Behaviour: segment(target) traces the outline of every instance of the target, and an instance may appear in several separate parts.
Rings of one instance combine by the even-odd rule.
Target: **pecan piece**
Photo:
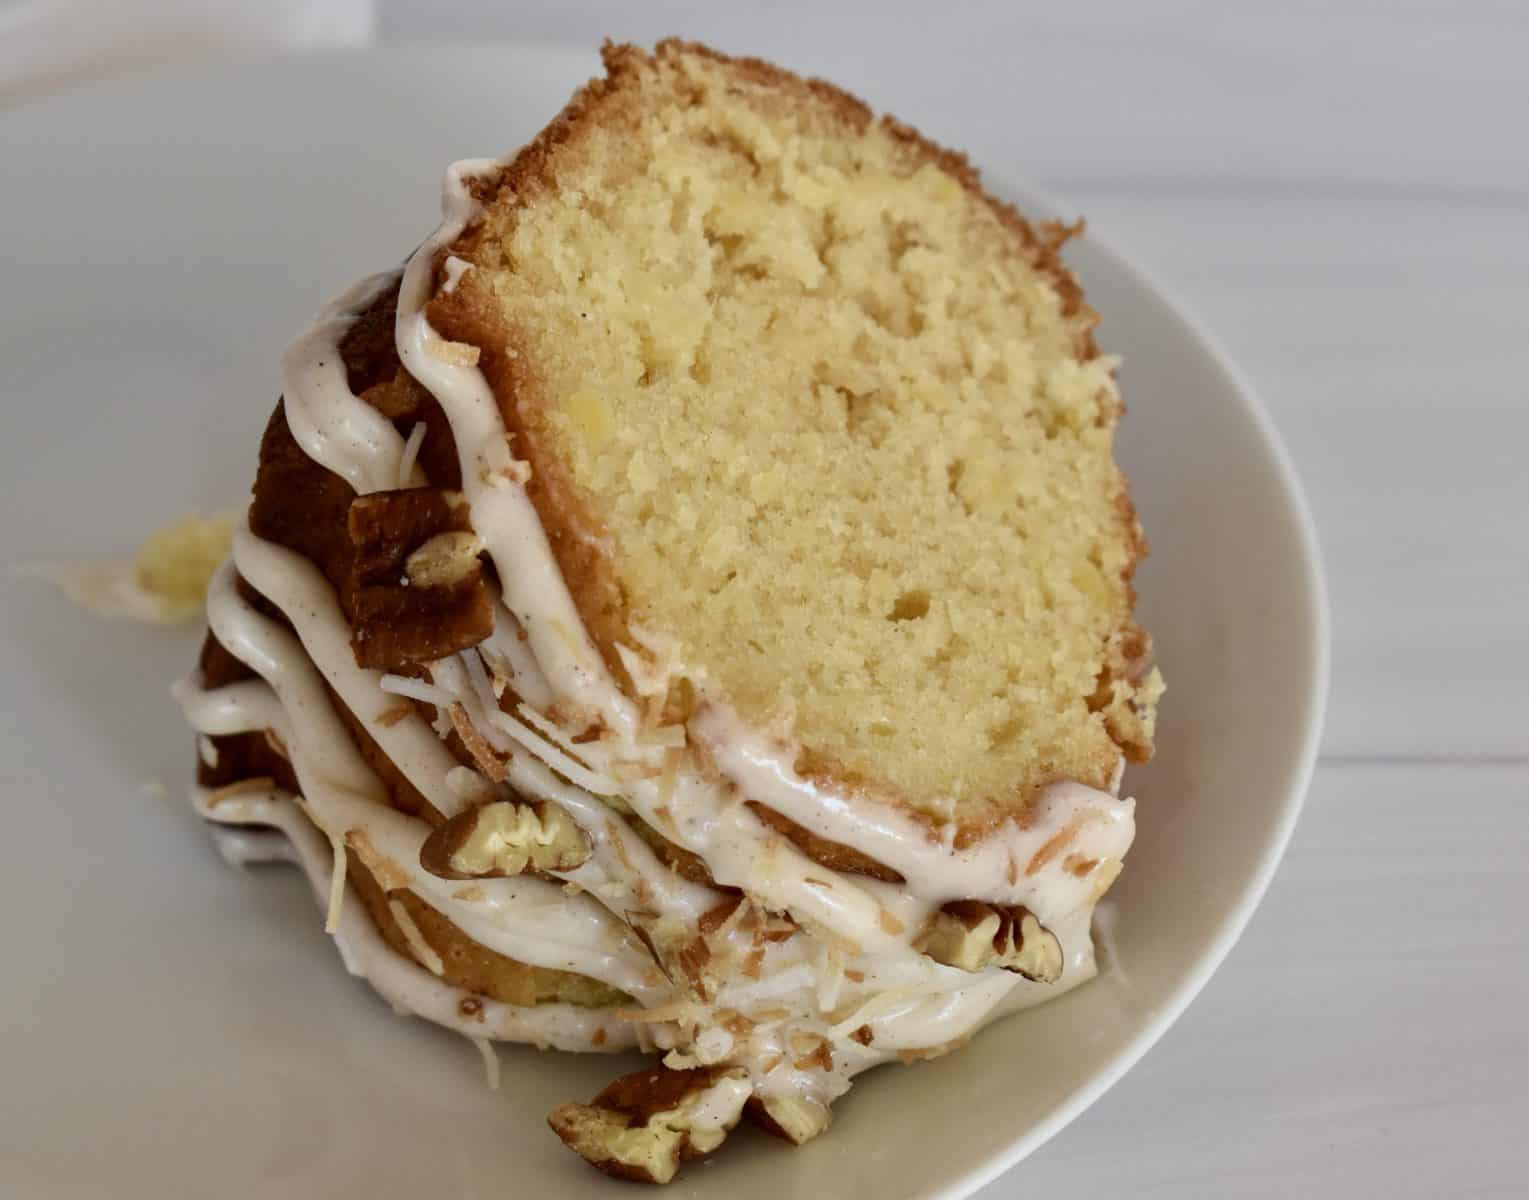
[[[918,949],[938,962],[974,973],[994,965],[1038,982],[1053,983],[1061,978],[1065,959],[1059,939],[1023,906],[1003,906],[969,900],[949,902],[932,917],[914,944]]]
[[[752,1088],[745,1072],[736,1068],[695,1068],[677,1070],[661,1067],[624,1076],[614,1081],[588,1105],[564,1104],[549,1114],[549,1124],[565,1144],[598,1169],[614,1177],[657,1184],[670,1182],[684,1161],[713,1152],[739,1120]]]
[[[584,833],[562,808],[546,802],[498,801],[465,810],[435,829],[420,850],[421,867],[440,878],[457,879],[508,877],[527,871],[562,872],[573,870],[587,861],[593,851]]]

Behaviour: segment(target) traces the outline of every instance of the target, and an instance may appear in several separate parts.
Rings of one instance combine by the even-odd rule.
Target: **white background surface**
[[[504,6],[486,0],[380,1],[382,38],[514,36],[582,42],[684,34],[830,78],[974,157],[1007,164],[1069,200],[1209,325],[1251,377],[1290,445],[1316,511],[1334,609],[1334,684],[1323,763],[1287,861],[1242,943],[1183,1020],[1127,1079],[1055,1140],[981,1195],[1193,1197],[1522,1197],[1529,1187],[1529,704],[1529,462],[1529,5],[1506,3],[761,4],[745,8],[670,1],[616,9],[584,1]]]
[[[0,595],[0,795],[12,800],[0,853],[0,944],[23,969],[0,974],[0,1193],[35,1200],[89,1196],[416,1197],[422,1179],[451,1196],[572,1195],[622,1190],[551,1144],[544,1113],[620,1071],[609,1063],[508,1049],[504,1089],[489,1097],[475,1052],[446,1030],[388,1019],[381,999],[337,969],[303,882],[287,872],[227,870],[182,798],[191,758],[186,728],[163,690],[192,661],[196,629],[157,631],[93,621],[23,575]],[[188,505],[230,503],[246,488],[282,345],[341,280],[391,260],[419,238],[443,161],[528,139],[597,66],[594,49],[502,42],[203,63],[82,90],[0,115],[0,159],[14,168],[0,199],[0,396],[16,397],[0,437],[0,545],[14,564],[113,557]],[[1314,534],[1295,510],[1294,478],[1267,419],[1191,324],[1093,234],[1068,255],[1129,365],[1134,419],[1119,443],[1156,550],[1140,577],[1143,615],[1177,690],[1158,727],[1160,762],[1127,783],[1148,812],[1101,924],[1109,943],[1101,979],[983,1035],[981,1050],[867,1079],[837,1111],[834,1135],[790,1153],[746,1129],[674,1194],[760,1200],[957,1196],[997,1177],[1100,1096],[1182,1013],[1251,918],[1288,841],[1318,753],[1327,653]],[[1047,206],[1012,192],[1031,213]]]
[[[1529,465],[1529,160],[1522,126],[1529,107],[1529,7],[1519,4],[945,4],[825,4],[601,6],[381,0],[378,24],[382,39],[513,37],[591,42],[606,34],[648,41],[675,31],[827,76],[983,161],[1003,163],[1068,199],[1206,322],[1251,377],[1293,449],[1322,532],[1334,613],[1334,687],[1323,763],[1289,858],[1246,938],[1184,1019],[1123,1083],[1062,1135],[982,1195],[1519,1197],[1529,1176],[1529,933],[1529,700]]]

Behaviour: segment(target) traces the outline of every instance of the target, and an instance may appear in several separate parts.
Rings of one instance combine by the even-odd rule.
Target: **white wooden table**
[[[608,10],[596,0],[377,0],[383,39],[512,37],[590,44],[605,35],[642,41],[677,32],[833,79],[995,168],[1064,196],[1204,320],[1253,379],[1291,447],[1315,507],[1327,561],[1335,629],[1333,693],[1324,752],[1306,814],[1282,871],[1242,943],[1183,1020],[1118,1087],[1056,1140],[982,1193],[983,1197],[1521,1197],[1529,1194],[1529,599],[1529,141],[1529,6],[1522,3],[1098,3],[1094,4],[778,2],[747,7],[666,0]]]
[[[605,12],[592,0],[497,5],[490,0],[380,1],[381,36],[643,40],[678,32],[829,77],[999,169],[1065,196],[1209,325],[1256,384],[1291,447],[1317,512],[1334,606],[1334,686],[1322,766],[1287,861],[1242,943],[1180,1024],[1113,1092],[1042,1151],[985,1191],[983,1197],[1525,1197],[1529,1192],[1529,462],[1529,4],[1442,3],[949,4],[931,29],[930,4],[779,3],[734,9],[670,0]]]

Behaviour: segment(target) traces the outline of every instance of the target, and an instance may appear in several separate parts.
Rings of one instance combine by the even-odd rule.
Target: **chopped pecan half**
[[[493,608],[479,556],[483,545],[469,527],[465,507],[451,502],[444,493],[431,487],[359,495],[350,505],[346,522],[354,556],[346,591],[355,632],[353,643],[359,665],[387,671],[437,659],[479,643],[493,630]]]
[[[794,1096],[774,1096],[764,1097],[756,1095],[750,1098],[746,1107],[747,1114],[753,1123],[773,1135],[798,1146],[825,1132],[831,1121],[831,1112],[827,1106],[811,1098]]]
[[[498,801],[465,810],[432,831],[420,850],[421,867],[442,879],[465,879],[515,876],[527,870],[562,872],[573,870],[588,860],[593,850],[584,833],[562,808],[546,802]]]
[[[1053,983],[1062,977],[1064,957],[1060,941],[1024,906],[1002,906],[964,899],[948,903],[932,917],[916,941],[916,947],[935,961],[967,971],[979,971],[994,965],[1019,974],[1032,981]]]
[[[599,1170],[618,1178],[658,1184],[670,1182],[684,1161],[713,1152],[737,1123],[752,1089],[745,1072],[736,1068],[695,1068],[680,1070],[658,1067],[621,1077],[604,1089],[589,1105],[564,1104],[549,1114],[549,1125],[566,1144]]]

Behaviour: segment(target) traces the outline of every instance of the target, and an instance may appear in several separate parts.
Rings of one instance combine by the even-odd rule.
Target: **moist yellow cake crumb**
[[[52,564],[25,570],[53,581],[75,605],[97,616],[137,620],[149,624],[173,625],[194,619],[202,613],[206,590],[214,571],[229,553],[237,513],[226,511],[208,515],[190,514],[150,534],[131,562]]]
[[[932,813],[1006,806],[1053,778],[1106,783],[1122,753],[1148,754],[1157,676],[1142,677],[1147,641],[1131,621],[1130,574],[1143,546],[1111,446],[1119,405],[1112,360],[1093,351],[1091,314],[1054,258],[1053,245],[981,192],[969,167],[838,93],[765,68],[664,43],[652,58],[626,47],[608,53],[613,78],[584,97],[556,140],[532,151],[529,173],[501,191],[465,252],[475,260],[452,301],[496,313],[516,360],[513,418],[537,456],[557,463],[572,500],[604,538],[625,621],[674,636],[690,674],[718,689],[753,723],[792,713],[807,769],[829,771],[890,790]]]
[[[200,612],[211,576],[229,552],[238,513],[223,511],[205,515],[192,513],[152,533],[145,541],[135,556],[135,571],[139,584],[149,593],[160,598],[167,612],[182,613],[189,617]]]

